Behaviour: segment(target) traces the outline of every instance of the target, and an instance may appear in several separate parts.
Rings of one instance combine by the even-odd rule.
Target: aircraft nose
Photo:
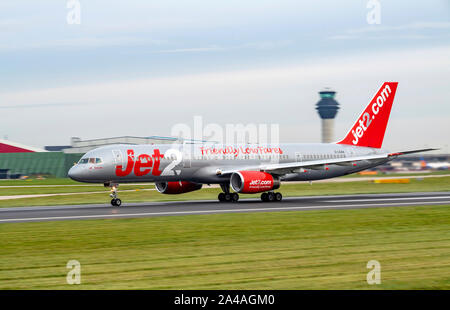
[[[67,176],[73,180],[78,181],[81,179],[82,175],[80,167],[76,166],[73,166],[69,171]]]

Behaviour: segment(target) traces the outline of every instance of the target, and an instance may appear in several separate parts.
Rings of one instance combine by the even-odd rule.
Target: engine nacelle
[[[242,193],[256,193],[268,191],[280,188],[280,180],[270,174],[265,172],[255,171],[239,171],[241,172],[236,172],[231,175],[230,183],[232,188],[235,192]]]
[[[184,181],[176,181],[174,182],[163,182],[155,183],[155,186],[158,192],[164,194],[180,194],[194,191],[198,190],[202,188],[202,184],[195,183]]]

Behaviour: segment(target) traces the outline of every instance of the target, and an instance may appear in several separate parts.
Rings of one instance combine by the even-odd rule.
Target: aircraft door
[[[183,143],[183,150],[182,154],[183,162],[183,167],[186,168],[191,168],[191,161],[193,152],[194,144]]]
[[[119,150],[115,150],[111,151],[113,152],[114,161],[117,167],[118,164],[119,165],[123,165],[123,156],[121,151]]]

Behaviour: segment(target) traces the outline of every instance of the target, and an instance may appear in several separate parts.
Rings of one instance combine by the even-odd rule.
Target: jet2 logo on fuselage
[[[117,165],[115,170],[116,176],[123,177],[128,176],[134,169],[134,174],[139,177],[147,175],[151,172],[152,175],[156,176],[160,176],[163,171],[159,171],[161,160],[165,156],[161,154],[159,149],[155,149],[152,155],[144,154],[139,155],[135,161],[135,157],[134,150],[130,149],[131,150],[127,150],[128,159],[126,168],[124,169],[122,165]]]

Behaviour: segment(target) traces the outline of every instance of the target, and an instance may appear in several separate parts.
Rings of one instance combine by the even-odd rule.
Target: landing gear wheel
[[[269,193],[262,193],[261,196],[261,200],[264,202],[271,202],[278,201],[278,202],[282,200],[282,194],[278,192],[277,193],[271,192],[267,192]]]
[[[232,195],[229,193],[225,193],[224,196],[226,202],[230,202],[232,198]]]
[[[109,183],[105,183],[104,186],[106,187],[110,187],[111,189],[110,197],[114,199],[111,200],[111,205],[113,206],[120,207],[122,203],[122,201],[118,198],[117,197],[117,189],[119,185],[120,184]]]
[[[262,193],[261,195],[261,199],[263,202],[267,202],[268,200],[268,194],[266,193]]]
[[[116,198],[111,200],[111,205],[113,206],[120,207],[122,203],[122,201],[120,199]]]
[[[278,192],[276,193],[275,194],[275,200],[279,202],[280,201],[282,200],[282,194]]]
[[[239,199],[239,195],[237,193],[233,193],[232,195],[231,193],[231,201],[233,202],[237,202]]]
[[[225,200],[225,193],[221,193],[218,195],[218,199],[220,202],[224,202]]]

